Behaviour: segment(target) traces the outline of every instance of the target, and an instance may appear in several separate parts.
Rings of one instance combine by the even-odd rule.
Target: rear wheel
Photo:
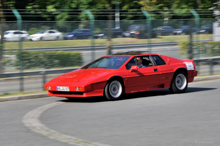
[[[186,73],[183,71],[179,71],[175,73],[173,78],[171,84],[170,88],[169,88],[172,93],[184,93],[186,90],[188,86],[188,82]]]
[[[122,81],[121,81],[117,79],[112,79],[114,80],[110,80],[107,84],[105,88],[104,94],[107,99],[110,100],[116,100],[121,99],[124,93],[124,87]]]

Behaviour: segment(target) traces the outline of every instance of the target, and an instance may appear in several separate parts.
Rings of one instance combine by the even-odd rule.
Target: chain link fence
[[[38,91],[43,90],[42,85],[47,81],[63,73],[86,64],[92,61],[92,51],[95,55],[95,59],[107,54],[106,46],[108,35],[108,23],[111,23],[111,44],[112,54],[123,52],[140,51],[143,53],[149,53],[150,48],[152,53],[157,53],[181,59],[186,59],[189,55],[189,48],[193,48],[193,55],[199,69],[200,74],[216,74],[220,73],[220,67],[218,57],[214,60],[212,60],[213,56],[220,56],[220,44],[216,42],[213,42],[213,24],[216,20],[207,18],[205,19],[200,19],[199,28],[196,28],[194,19],[151,19],[151,45],[148,44],[148,26],[146,20],[120,20],[120,28],[115,28],[115,21],[97,20],[92,32],[90,26],[90,21],[82,21],[60,22],[49,21],[44,22],[38,21],[22,21],[22,31],[17,30],[17,21],[0,23],[0,27],[4,27],[4,36],[1,36],[4,40],[3,60],[4,64],[4,73],[0,73],[0,94],[20,92],[21,90],[20,86],[21,74],[24,85],[23,91]],[[91,50],[92,33],[94,35],[95,52]],[[192,32],[192,43],[190,43],[190,32]],[[202,58],[207,58],[207,60],[201,61]],[[19,72],[23,71],[23,75]],[[24,73],[29,72],[29,74]]]

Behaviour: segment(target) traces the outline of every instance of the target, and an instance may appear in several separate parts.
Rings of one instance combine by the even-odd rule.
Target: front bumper
[[[99,96],[103,96],[103,94],[104,90],[102,89],[98,89],[100,90],[95,90],[87,92],[72,92],[56,91],[48,91],[48,96],[52,96],[65,97],[78,97],[82,98],[91,97]]]
[[[35,41],[39,41],[41,37],[30,37],[32,36],[28,37],[28,40]]]

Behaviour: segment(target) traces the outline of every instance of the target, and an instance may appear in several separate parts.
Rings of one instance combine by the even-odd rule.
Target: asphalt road
[[[83,145],[100,145],[123,146],[211,146],[220,146],[220,141],[219,137],[220,133],[219,129],[220,125],[220,113],[219,106],[220,100],[219,96],[220,90],[220,80],[200,82],[190,84],[185,94],[172,94],[166,89],[126,95],[125,100],[115,101],[107,101],[100,97],[84,99],[76,99],[70,103],[64,98],[52,97],[46,98],[4,102],[0,103],[0,146],[37,146],[41,145],[54,146],[64,146],[71,142],[71,138],[84,139]],[[80,140],[75,140],[75,145],[79,144]],[[67,137],[66,141],[61,141]],[[46,135],[42,133],[46,131]],[[24,126],[25,122],[27,127]],[[27,126],[29,121],[29,127]],[[58,138],[50,139],[54,137]]]

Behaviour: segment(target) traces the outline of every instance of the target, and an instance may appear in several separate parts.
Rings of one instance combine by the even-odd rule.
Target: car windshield
[[[4,31],[4,35],[6,35],[10,33],[11,32],[6,31],[5,33]]]
[[[73,31],[71,32],[74,33],[80,32],[82,31],[77,29]]]
[[[98,68],[113,69],[117,69],[121,67],[130,57],[128,56],[112,56],[108,57],[102,57],[90,63],[82,68],[83,69],[94,68]]]
[[[181,26],[182,29],[186,29],[190,27],[188,26]]]
[[[210,26],[204,26],[200,29],[206,29],[210,28]]]
[[[38,34],[42,34],[46,32],[46,30],[43,30],[37,33]]]
[[[139,28],[139,26],[137,25],[131,25],[129,28],[129,30],[138,30]]]

